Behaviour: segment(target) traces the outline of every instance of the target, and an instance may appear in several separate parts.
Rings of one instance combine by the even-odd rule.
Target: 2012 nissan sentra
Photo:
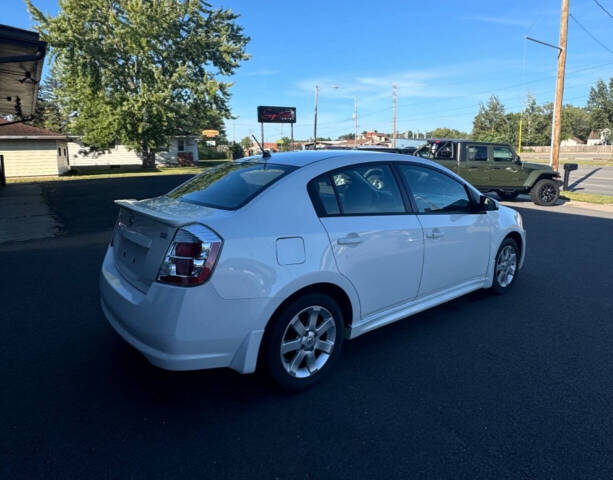
[[[520,214],[483,195],[456,174],[426,159],[397,154],[360,151],[303,151],[247,158],[208,169],[163,196],[140,201],[119,199],[120,212],[102,267],[100,285],[102,309],[113,328],[153,364],[166,369],[180,370],[228,367],[245,374],[264,367],[278,384],[287,389],[303,389],[325,376],[339,358],[344,341],[478,289],[504,293],[512,287],[525,257],[526,239]]]

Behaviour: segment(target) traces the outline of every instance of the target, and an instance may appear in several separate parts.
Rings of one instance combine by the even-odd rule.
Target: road
[[[582,479],[613,478],[613,294],[612,218],[564,213],[569,207],[552,209],[521,208],[528,234],[527,262],[512,291],[500,298],[480,291],[350,341],[335,374],[316,388],[297,395],[278,394],[259,374],[243,376],[231,371],[167,372],[153,367],[110,329],[99,308],[97,284],[100,265],[116,214],[112,198],[139,198],[164,193],[182,179],[168,176],[50,183],[43,186],[45,198],[65,230],[62,237],[0,246],[0,379],[0,478],[26,478],[224,478],[323,478]]]
[[[613,167],[609,166],[588,166],[580,165],[577,170],[572,172],[569,181],[569,189],[576,192],[589,193],[605,195],[613,195]],[[561,169],[561,175],[563,175],[563,170]]]

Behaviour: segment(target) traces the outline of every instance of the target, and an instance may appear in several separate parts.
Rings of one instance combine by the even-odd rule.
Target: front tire
[[[500,246],[496,256],[494,268],[494,277],[491,289],[492,292],[499,295],[506,293],[513,285],[518,272],[520,256],[519,247],[514,239],[507,237]]]
[[[263,357],[269,374],[275,382],[284,390],[297,391],[307,388],[319,381],[328,374],[340,356],[344,339],[344,322],[342,312],[336,301],[326,294],[311,293],[298,298],[287,305],[283,309],[272,321],[269,327],[264,345]]]
[[[558,182],[551,179],[541,179],[534,185],[530,192],[531,200],[536,204],[542,206],[553,206],[557,201],[560,194]]]

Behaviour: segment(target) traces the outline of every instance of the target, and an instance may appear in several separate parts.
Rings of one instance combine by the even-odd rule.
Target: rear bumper
[[[188,289],[154,282],[144,294],[124,279],[115,266],[111,246],[104,258],[100,280],[101,307],[110,324],[122,338],[139,351],[154,365],[169,370],[192,370],[225,367],[230,367],[242,373],[249,373],[255,370],[259,347],[267,320],[264,315],[267,299],[235,299],[229,300],[221,298],[210,283]]]

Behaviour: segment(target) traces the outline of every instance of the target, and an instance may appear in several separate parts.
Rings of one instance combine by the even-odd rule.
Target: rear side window
[[[314,180],[310,185],[311,195],[315,197],[316,208],[320,215],[373,215],[405,213],[405,209],[401,194],[390,167],[385,164],[360,164],[338,170]]]
[[[340,212],[336,196],[329,177],[325,176],[317,179],[312,182],[312,186],[313,192],[319,201],[321,213],[325,215],[338,215]]]
[[[248,202],[273,183],[297,168],[296,166],[248,162],[241,163],[229,163],[207,169],[201,174],[188,181],[169,193],[168,197],[201,205],[228,210],[236,210]]]
[[[468,145],[466,148],[467,154],[467,161],[487,161],[488,157],[487,146]]]
[[[470,211],[470,201],[465,187],[455,180],[444,174],[429,168],[407,165],[400,165],[399,168],[403,177],[411,191],[416,204],[418,213],[423,214],[450,213],[465,213]]]

